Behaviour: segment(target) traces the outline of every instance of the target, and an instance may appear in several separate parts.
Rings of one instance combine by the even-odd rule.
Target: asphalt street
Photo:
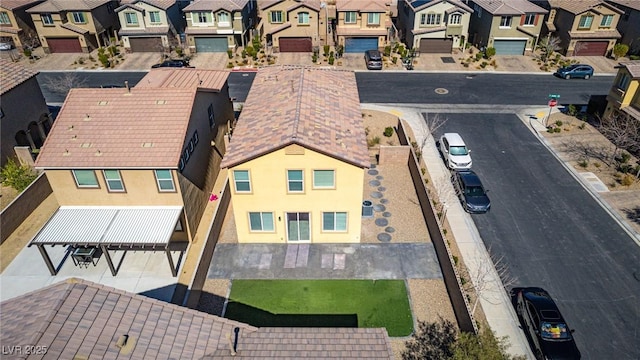
[[[502,259],[514,281],[510,286],[539,286],[545,288],[557,302],[570,327],[575,329],[575,337],[584,359],[640,359],[640,281],[633,275],[640,272],[640,248],[601,207],[526,127],[514,114],[462,114],[440,114],[448,120],[440,132],[459,132],[472,152],[473,168],[489,191],[492,204],[491,212],[472,217],[487,248],[494,257]]]

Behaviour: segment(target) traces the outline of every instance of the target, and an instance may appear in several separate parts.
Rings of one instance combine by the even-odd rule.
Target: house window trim
[[[502,16],[501,15],[499,28],[502,29],[510,29],[512,26],[513,17],[511,16]],[[505,22],[508,24],[504,25],[503,26],[503,22]]]
[[[230,27],[231,25],[231,15],[230,13],[225,11],[222,11],[217,14],[218,27]],[[224,16],[226,17],[226,20],[222,20],[223,15]]]
[[[111,169],[104,169],[103,171],[102,169],[103,176],[108,192],[113,193],[127,193],[126,188],[123,181],[122,176],[119,170]],[[118,178],[116,179],[109,179],[107,175],[107,171],[115,171],[117,174]],[[120,189],[114,189],[110,186],[110,182],[119,182],[122,188]]]
[[[442,18],[441,14],[433,12],[428,12],[430,13],[422,14],[420,24],[422,26],[437,26],[441,24]]]
[[[128,27],[139,27],[140,24],[138,20],[138,14],[135,12],[126,12],[124,13],[125,21],[125,26]]]
[[[321,228],[323,233],[347,233],[349,228],[349,213],[345,211],[325,211],[321,212],[322,224]],[[336,228],[338,223],[337,218],[337,214],[345,214],[345,226],[344,230]],[[333,229],[327,229],[325,225],[325,214],[333,214]]]
[[[347,24],[356,24],[357,22],[357,12],[355,11],[346,11],[344,17],[344,23]],[[349,18],[352,17],[349,15],[352,15],[353,19]]]
[[[528,27],[532,27],[536,25],[536,20],[537,14],[533,13],[527,13],[524,15],[523,26]]]
[[[159,170],[154,170],[154,174],[158,191],[162,193],[173,193],[177,192],[176,186],[175,185],[175,181],[173,177],[173,173],[171,169],[157,169]],[[171,181],[172,189],[162,189],[160,181]],[[168,171],[170,175],[170,178],[162,178],[162,179],[158,177],[158,171]]]
[[[75,11],[77,12],[72,12],[71,15],[74,24],[87,24],[87,19],[84,12],[83,12]],[[77,21],[76,16],[78,16],[82,18],[81,21]]]
[[[0,24],[4,25],[8,25],[10,26],[12,25],[10,17],[7,11],[1,11],[0,14]]]
[[[83,169],[80,169],[76,170],[71,170],[76,186],[79,189],[100,189],[100,185],[97,177],[95,173],[95,170]],[[78,182],[78,178],[76,174],[76,171],[84,171],[91,172],[93,175],[94,180],[95,178],[95,185],[82,185]]]
[[[447,24],[457,26],[462,24],[462,15],[457,13],[455,13],[449,15],[449,23]]]
[[[611,28],[613,23],[614,17],[614,15],[608,14],[603,14],[602,17],[599,28],[607,28],[605,29]],[[608,22],[605,20],[609,20]]]
[[[287,187],[287,193],[290,194],[304,194],[305,192],[305,174],[304,169],[287,169],[286,171]],[[301,179],[300,180],[294,179],[296,180],[291,180],[289,177],[289,173],[292,171],[299,171],[301,175]],[[296,183],[300,183],[302,188],[301,190],[291,190],[291,184],[292,182]]]
[[[300,26],[310,26],[310,19],[311,17],[309,12],[299,12],[298,15],[298,23],[296,23]],[[306,22],[303,22],[305,16],[306,14]]]
[[[579,30],[590,30],[593,23],[594,16],[592,15],[583,15],[579,20],[577,28]],[[588,24],[589,25],[582,25],[583,21],[583,19],[585,19],[585,23],[587,22],[586,19],[589,19]]]
[[[211,13],[212,12],[202,11],[195,11],[191,13],[191,20],[193,26],[209,26],[214,25],[214,18]],[[204,22],[200,21],[201,18],[200,15],[204,15]],[[209,20],[210,17],[210,22]]]
[[[276,233],[275,222],[275,216],[274,212],[266,211],[252,211],[247,213],[248,221],[248,225],[249,232],[254,233]],[[251,214],[259,214],[260,218],[260,225],[261,229],[252,229]],[[272,230],[264,230],[265,226],[264,227],[265,222],[264,215],[269,213],[271,216],[271,224]]]
[[[51,13],[44,13],[40,15],[43,26],[55,26],[55,22],[54,21]],[[45,20],[46,18],[46,22]]]
[[[251,171],[247,169],[236,169],[232,171],[233,177],[234,188],[234,192],[238,194],[251,194],[252,192],[251,175]],[[246,172],[247,174],[248,180],[236,180],[236,172]],[[238,181],[245,182],[247,182],[249,186],[249,190],[238,190]]]
[[[157,24],[161,24],[162,22],[162,18],[160,14],[160,11],[150,11],[149,13],[150,23],[155,25]],[[157,21],[154,21],[154,15],[157,15]]]
[[[336,189],[336,170],[334,169],[314,169],[312,175],[312,187],[313,189],[322,190],[332,190]],[[331,171],[333,175],[333,182],[332,186],[320,186],[316,185],[316,171]]]
[[[272,10],[269,15],[269,19],[271,24],[280,24],[284,23],[284,20],[283,11],[279,10]]]
[[[368,13],[367,16],[367,25],[370,26],[379,26],[380,24],[381,18],[380,13]],[[372,16],[375,17],[377,16],[377,22],[376,20],[372,21]]]

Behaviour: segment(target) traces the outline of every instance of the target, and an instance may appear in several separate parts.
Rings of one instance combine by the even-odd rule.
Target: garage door
[[[526,45],[526,40],[494,40],[494,46],[497,55],[523,55]]]
[[[574,56],[605,56],[607,51],[608,46],[608,42],[604,41],[581,41],[576,43],[574,50]]]
[[[372,38],[346,38],[345,43],[345,52],[350,53],[363,53],[368,50],[378,49],[378,40],[377,36]]]
[[[82,49],[79,40],[76,38],[47,38],[47,42],[49,49],[51,53],[77,53],[82,52]]]
[[[422,53],[451,53],[453,43],[453,39],[421,39],[419,45],[419,51]]]
[[[163,51],[162,41],[160,37],[155,37],[133,38],[129,37],[129,41],[132,52],[158,52]]]
[[[195,37],[196,51],[199,52],[225,52],[229,49],[228,46],[228,41],[227,37]]]
[[[310,37],[290,38],[284,37],[278,39],[279,49],[280,52],[312,52],[312,40]]]

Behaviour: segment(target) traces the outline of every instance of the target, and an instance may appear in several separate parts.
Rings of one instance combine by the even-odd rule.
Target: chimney
[[[127,90],[127,92],[131,93],[130,92],[130,89],[129,84],[127,80],[125,80],[125,86]]]

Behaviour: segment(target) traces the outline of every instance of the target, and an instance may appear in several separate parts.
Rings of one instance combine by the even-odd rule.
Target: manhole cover
[[[392,214],[389,212],[383,212],[383,217],[391,217]]]
[[[369,170],[368,169],[368,174],[371,175],[378,175],[379,172],[377,170],[373,169]]]
[[[435,91],[436,94],[448,94],[449,91],[447,89],[443,88],[436,88]]]
[[[377,204],[373,206],[374,211],[378,212],[382,212],[386,210],[386,208],[385,206],[380,204]]]
[[[381,186],[380,188],[379,186],[377,190],[381,192],[382,192],[386,191],[386,187]]]
[[[375,177],[377,178],[375,179],[382,180],[383,178],[383,176],[379,175]]]
[[[390,242],[391,240],[391,235],[390,235],[386,233],[381,233],[377,235],[377,239],[382,242]]]
[[[388,224],[388,220],[383,218],[379,218],[375,220],[375,224],[378,226],[382,226],[381,227],[389,225]]]
[[[382,198],[383,194],[379,192],[372,192],[371,194],[371,198],[372,197],[377,199]]]
[[[395,228],[388,226],[390,227],[386,227],[385,230],[385,232],[390,233],[391,233],[395,232]]]
[[[369,185],[374,186],[378,186],[380,185],[380,181],[376,180],[371,180],[370,182],[369,180]]]
[[[445,63],[455,63],[455,59],[452,57],[441,57],[442,62]]]
[[[381,199],[380,198],[380,203],[383,204],[387,204],[389,200],[387,199],[383,199],[385,198]]]

